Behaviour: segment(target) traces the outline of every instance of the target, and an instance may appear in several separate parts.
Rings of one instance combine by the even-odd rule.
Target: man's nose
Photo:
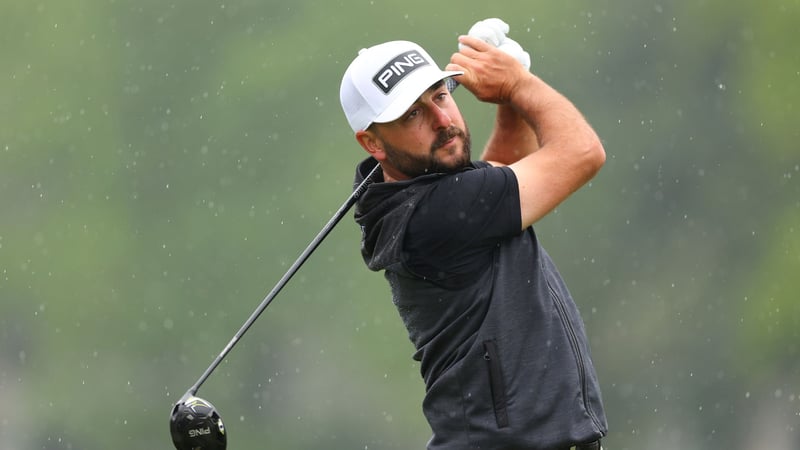
[[[446,110],[442,108],[437,105],[432,106],[433,116],[433,129],[448,128],[452,124],[452,120]]]

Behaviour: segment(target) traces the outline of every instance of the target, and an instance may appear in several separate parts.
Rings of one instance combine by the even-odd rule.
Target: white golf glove
[[[509,31],[509,25],[498,18],[489,18],[475,23],[469,30],[468,35],[474,37],[500,49],[514,57],[524,66],[526,70],[530,70],[531,61],[529,53],[524,50],[517,42],[506,36]],[[464,46],[459,43],[459,50]]]

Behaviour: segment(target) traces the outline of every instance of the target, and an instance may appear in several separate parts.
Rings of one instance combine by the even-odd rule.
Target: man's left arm
[[[514,108],[506,104],[498,105],[493,130],[481,156],[482,160],[498,165],[509,165],[538,150],[539,146],[537,135],[534,130]]]

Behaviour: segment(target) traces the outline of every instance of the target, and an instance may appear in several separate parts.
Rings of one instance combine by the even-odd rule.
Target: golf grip
[[[445,81],[446,86],[451,93],[461,84],[453,78],[449,76]]]
[[[181,401],[185,401],[189,397],[195,395],[200,387],[228,354],[234,346],[257,319],[312,253],[367,189],[372,182],[375,175],[379,170],[381,164],[376,164],[366,177],[355,189],[334,215],[306,248],[251,315],[235,335],[190,389],[182,397]]]

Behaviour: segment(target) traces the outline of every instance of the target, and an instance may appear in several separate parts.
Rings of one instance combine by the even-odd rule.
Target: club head
[[[177,450],[225,450],[227,443],[227,435],[221,418],[215,407],[210,402],[192,395],[186,395],[174,405],[170,418],[170,430],[173,443]]]

